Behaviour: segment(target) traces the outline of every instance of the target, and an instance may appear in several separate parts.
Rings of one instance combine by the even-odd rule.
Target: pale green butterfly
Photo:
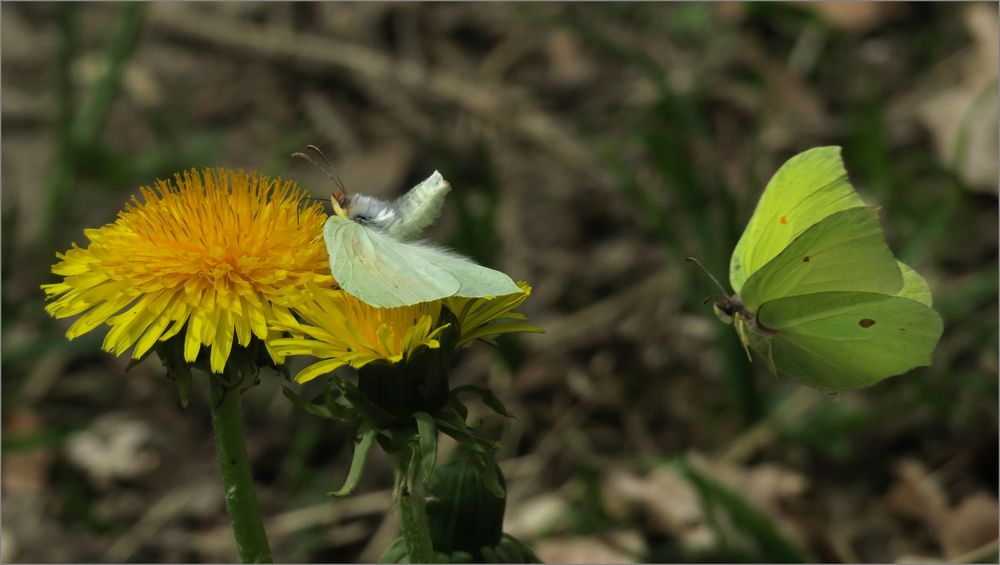
[[[804,384],[827,389],[848,389],[865,387],[920,366],[928,366],[943,329],[941,317],[931,306],[931,293],[924,279],[908,266],[896,260],[885,241],[879,222],[879,208],[866,207],[849,182],[839,147],[819,147],[804,152],[788,160],[771,179],[733,253],[730,265],[730,280],[735,294],[718,299],[714,308],[722,321],[734,324],[743,348],[755,350],[766,358],[773,373],[782,372]]]
[[[523,292],[505,273],[478,265],[469,259],[437,246],[418,240],[423,230],[437,219],[450,186],[436,170],[432,175],[395,200],[388,201],[362,194],[349,194],[340,182],[340,192],[333,197],[334,213],[325,223],[323,232],[333,277],[344,291],[373,306],[385,308],[406,306],[454,296],[471,298],[501,296]]]

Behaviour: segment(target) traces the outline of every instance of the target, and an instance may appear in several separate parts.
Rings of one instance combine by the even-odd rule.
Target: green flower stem
[[[220,375],[210,375],[212,403],[212,422],[215,434],[218,457],[224,486],[227,509],[234,532],[241,563],[269,563],[273,562],[262,519],[251,474],[244,434],[239,388],[225,389]]]
[[[433,563],[435,559],[426,510],[425,483],[427,479],[423,475],[419,460],[414,458],[408,440],[397,441],[396,463],[397,477],[397,487],[400,493],[398,500],[402,527],[410,563]]]

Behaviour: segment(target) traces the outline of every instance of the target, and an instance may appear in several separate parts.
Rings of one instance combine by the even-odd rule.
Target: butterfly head
[[[717,299],[713,306],[713,309],[718,318],[724,323],[729,324],[733,322],[733,318],[739,313],[745,312],[745,308],[739,295],[735,295],[728,296],[723,296]]]
[[[397,210],[390,202],[374,197],[362,194],[353,194],[340,199],[333,197],[335,213],[364,226],[384,231],[388,231],[390,227],[399,221]]]

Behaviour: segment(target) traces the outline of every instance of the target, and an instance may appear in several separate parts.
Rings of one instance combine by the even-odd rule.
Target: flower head
[[[454,312],[460,332],[458,346],[480,338],[486,340],[504,333],[540,331],[524,321],[523,314],[511,312],[531,294],[530,285],[518,283],[521,293],[495,298],[451,298],[397,308],[375,308],[340,290],[321,289],[293,307],[303,321],[289,320],[276,324],[275,329],[289,331],[293,337],[273,340],[270,346],[283,355],[312,355],[321,360],[303,369],[295,378],[300,382],[305,382],[343,366],[359,368],[374,362],[395,364],[407,359],[422,348],[437,349],[440,345],[438,339],[449,324],[440,322],[442,306]]]
[[[334,287],[325,250],[319,241],[326,215],[320,205],[301,206],[305,194],[293,184],[254,173],[221,169],[177,173],[172,182],[159,180],[154,188],[141,188],[143,203],[134,197],[113,223],[83,232],[91,242],[85,249],[74,244],[51,270],[64,280],[41,286],[51,301],[45,310],[56,319],[83,314],[66,332],[71,340],[105,323],[111,326],[102,347],[118,356],[134,346],[133,358],[141,358],[159,341],[164,341],[184,331],[184,359],[194,363],[203,345],[210,348],[210,370],[222,373],[235,339],[241,346],[249,345],[252,335],[266,341],[274,322],[292,318],[287,309],[295,296],[308,290]],[[268,347],[274,361],[281,362],[284,356]]]

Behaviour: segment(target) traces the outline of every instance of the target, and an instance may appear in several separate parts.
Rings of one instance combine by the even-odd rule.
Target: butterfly
[[[505,273],[481,266],[469,259],[444,248],[420,240],[423,230],[434,222],[440,213],[451,185],[436,171],[402,196],[390,201],[363,194],[349,194],[341,181],[335,178],[340,190],[332,197],[334,212],[324,224],[323,234],[329,256],[331,272],[340,287],[349,294],[372,306],[383,308],[401,307],[454,296],[475,298],[502,296],[523,292]]]
[[[839,147],[818,147],[799,154],[787,161],[772,177],[734,251],[730,263],[730,282],[735,293],[718,298],[713,307],[720,320],[734,325],[740,341],[749,356],[751,348],[764,357],[773,373],[781,372],[806,385],[828,389],[858,389],[921,366],[928,366],[943,329],[942,317],[932,308],[931,291],[923,278],[907,265],[896,260],[885,240],[879,221],[879,208],[867,207],[849,182]]]

